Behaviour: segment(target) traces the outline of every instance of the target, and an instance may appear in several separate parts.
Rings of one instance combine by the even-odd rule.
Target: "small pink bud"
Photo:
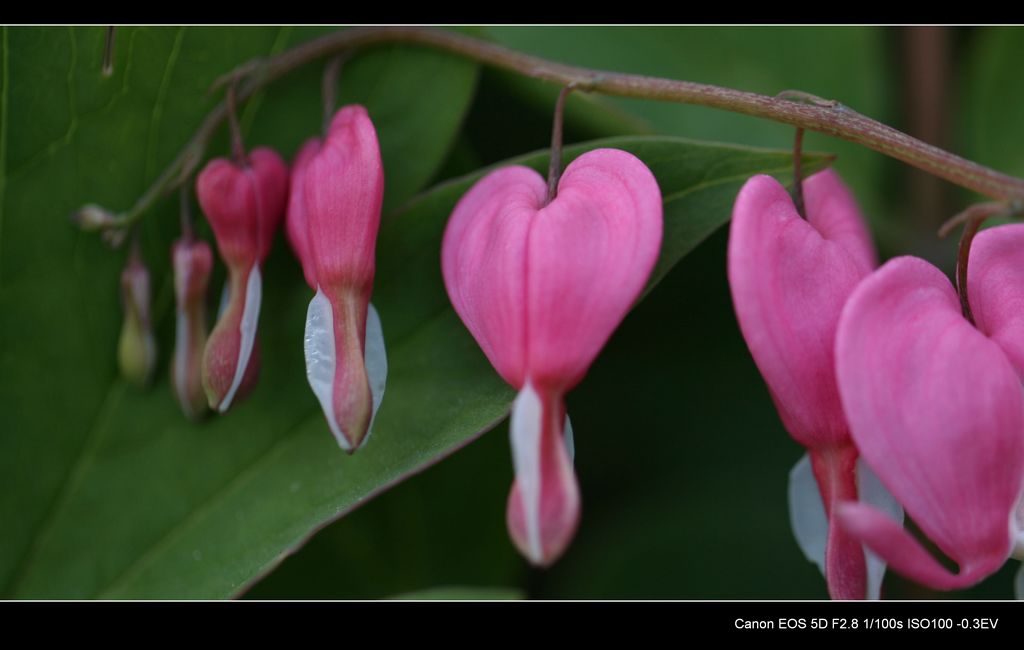
[[[858,499],[857,452],[852,443],[835,379],[835,337],[841,310],[852,291],[877,264],[871,240],[855,200],[835,172],[827,169],[803,181],[806,220],[802,218],[785,188],[770,176],[754,176],[743,186],[734,205],[728,249],[728,277],[740,328],[785,426],[793,438],[808,448],[813,478],[821,497],[820,501],[791,498],[791,504],[820,504],[824,509],[825,544],[821,561],[832,598],[860,599],[870,595],[867,590],[869,568],[860,544],[831,523],[834,506],[840,499]],[[799,540],[802,532],[798,523],[812,520],[807,513],[790,511]],[[815,490],[813,484],[800,483],[802,490]]]
[[[382,398],[386,379],[386,356],[379,317],[370,303],[375,269],[375,248],[383,197],[383,167],[375,128],[364,107],[353,105],[341,108],[333,118],[324,144],[313,138],[306,142],[297,156],[292,176],[292,189],[287,228],[291,245],[301,262],[306,280],[316,293],[309,306],[304,340],[308,380],[322,407],[332,433],[342,448],[351,453],[365,443]]]
[[[244,398],[254,386],[258,373],[258,348],[256,334],[262,290],[261,267],[271,247],[273,236],[284,215],[288,189],[288,169],[277,153],[267,148],[257,148],[250,153],[248,163],[242,167],[225,159],[215,159],[204,168],[197,180],[197,197],[214,231],[219,251],[228,268],[228,302],[209,337],[203,357],[203,384],[211,408],[223,413],[238,399]]]
[[[172,249],[176,303],[176,337],[171,372],[171,382],[176,396],[186,416],[190,419],[199,419],[207,409],[207,399],[202,384],[202,362],[206,339],[206,296],[212,265],[212,255],[209,245],[203,241],[182,238],[173,244]]]
[[[839,504],[839,523],[903,575],[936,589],[958,589],[973,585],[1000,568],[1016,546],[1024,544],[1022,522],[1015,516],[1024,487],[1024,395],[1013,358],[1003,347],[1007,337],[1020,338],[1024,331],[1002,329],[1019,321],[1010,304],[992,300],[1020,291],[1003,283],[1020,275],[1022,234],[993,229],[978,236],[968,266],[972,312],[982,312],[985,325],[977,329],[962,316],[959,298],[946,276],[926,262],[912,257],[895,258],[869,277],[852,293],[840,320],[836,344],[838,384],[854,440],[865,459],[928,538],[960,566],[956,575],[941,565],[903,527],[865,503]],[[989,246],[1008,233],[1013,235],[1007,246]],[[976,268],[979,278],[969,277]]]
[[[118,346],[118,359],[121,372],[126,379],[137,386],[143,387],[149,383],[156,363],[156,347],[150,319],[150,278],[148,270],[134,250],[121,274],[121,290],[124,319]]]
[[[641,292],[659,255],[662,232],[662,200],[655,177],[641,161],[623,150],[599,149],[582,155],[567,167],[558,184],[557,197],[546,206],[547,183],[535,170],[511,166],[488,174],[464,195],[452,213],[444,237],[441,263],[446,287],[454,307],[499,374],[521,392],[512,406],[510,428],[516,479],[508,501],[507,521],[514,544],[534,565],[551,565],[564,551],[575,533],[580,511],[579,491],[566,438],[567,423],[563,395],[578,383]]]

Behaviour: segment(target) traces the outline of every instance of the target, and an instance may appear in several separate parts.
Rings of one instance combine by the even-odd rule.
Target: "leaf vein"
[[[159,128],[165,103],[167,98],[169,82],[178,59],[181,48],[181,44],[186,27],[182,26],[178,30],[166,63],[151,116],[148,132],[145,160],[145,179],[153,178],[153,169],[156,165],[156,153]]]

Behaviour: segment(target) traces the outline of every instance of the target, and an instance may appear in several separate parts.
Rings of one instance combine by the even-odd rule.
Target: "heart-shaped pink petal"
[[[975,238],[971,247],[968,271],[968,293],[972,313],[978,328],[1001,347],[1022,377],[1024,377],[1024,224],[1011,224],[983,230]]]
[[[1008,557],[1012,543],[1011,516],[1024,482],[1024,398],[1018,376],[1001,348],[962,317],[957,295],[947,278],[933,266],[917,258],[903,257],[890,261],[861,284],[850,297],[840,321],[836,347],[838,384],[854,441],[866,461],[927,536],[961,568],[954,576],[932,560],[909,534],[867,506],[848,504],[839,509],[840,523],[854,533],[898,571],[936,588],[947,589],[971,585],[998,569]]]
[[[802,219],[786,189],[770,176],[755,176],[746,183],[737,198],[733,212],[728,251],[729,280],[740,328],[789,433],[807,447],[844,444],[849,437],[835,381],[834,362],[835,331],[843,305],[855,286],[875,267],[875,255],[856,202],[834,172],[828,169],[804,181],[807,220]]]
[[[364,106],[348,105],[339,110],[333,118],[327,137],[320,149],[306,164],[302,186],[295,189],[303,191],[307,220],[309,252],[312,258],[318,283],[330,297],[342,289],[356,289],[368,301],[375,271],[375,249],[384,190],[384,172],[376,130]]]
[[[560,180],[557,197],[545,207],[546,183],[538,173],[525,167],[505,168],[492,173],[475,185],[456,206],[445,233],[442,261],[445,283],[454,307],[501,376],[520,389],[529,375],[536,385],[566,390],[576,385],[639,294],[656,262],[662,235],[662,203],[656,181],[646,166],[631,154],[619,150],[601,149],[585,153],[568,166]]]
[[[215,235],[220,253],[229,266],[243,266],[254,263],[262,264],[269,252],[275,232],[284,216],[288,192],[288,167],[273,149],[259,147],[250,152],[247,166],[242,166],[223,158],[212,160],[198,176],[196,186],[197,197]]]
[[[646,166],[630,153],[603,148],[581,155],[567,167],[559,182],[557,196],[546,205],[546,182],[536,171],[520,166],[494,171],[475,185],[458,203],[446,229],[442,253],[442,268],[447,292],[457,312],[501,376],[520,391],[512,410],[510,427],[516,476],[507,509],[507,523],[515,544],[535,565],[548,565],[560,556],[573,536],[579,517],[579,493],[566,445],[563,394],[577,384],[644,287],[658,257],[662,232],[662,201],[656,180]]]

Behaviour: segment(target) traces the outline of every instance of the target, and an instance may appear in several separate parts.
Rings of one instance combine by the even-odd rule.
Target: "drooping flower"
[[[203,383],[211,409],[223,412],[254,388],[259,366],[259,356],[256,334],[262,291],[261,266],[269,253],[274,234],[284,215],[288,188],[288,169],[278,154],[269,148],[257,148],[250,153],[245,164],[239,164],[223,159],[215,159],[204,168],[197,179],[197,193],[200,204],[213,229],[220,254],[228,268],[227,300],[207,343],[203,359]]]
[[[351,453],[365,443],[383,396],[387,367],[381,322],[370,301],[375,270],[375,248],[383,197],[383,167],[375,129],[364,106],[349,105],[336,112],[323,145],[315,137],[305,143],[294,161],[286,227],[289,241],[301,264],[306,281],[316,293],[308,308],[304,344],[308,380],[320,403],[331,431],[342,448]]]
[[[212,265],[212,255],[209,245],[204,241],[184,237],[173,243],[172,250],[176,304],[176,335],[171,371],[171,384],[184,413],[190,419],[197,419],[206,411],[207,399],[202,383],[202,360],[207,336],[206,309],[206,296]]]
[[[900,525],[865,504],[841,504],[839,522],[889,563],[896,571],[933,588],[947,590],[971,586],[999,569],[1012,553],[1024,557],[1024,526],[1020,514],[1024,475],[1024,394],[1021,387],[1024,322],[1020,317],[1024,229],[1016,226],[985,230],[974,240],[968,270],[968,295],[977,328],[963,317],[958,295],[942,272],[921,259],[903,256],[890,261],[857,288],[843,312],[837,338],[837,372],[843,403],[857,447],[927,537],[960,568],[956,574],[943,567]]]
[[[741,189],[734,207],[728,247],[728,276],[739,325],[788,433],[809,450],[791,474],[790,497],[792,525],[803,550],[822,567],[833,599],[876,597],[882,569],[866,557],[859,543],[830,523],[838,499],[856,500],[866,485],[874,485],[868,468],[858,468],[858,453],[852,442],[836,384],[834,346],[837,325],[843,305],[856,286],[877,264],[873,245],[854,198],[835,172],[827,169],[803,181],[806,219],[802,218],[785,188],[770,176],[754,176]],[[871,490],[884,503],[885,494]]]
[[[535,565],[550,565],[564,552],[578,525],[580,501],[566,431],[565,393],[576,386],[642,290],[657,260],[662,236],[662,201],[657,182],[648,168],[635,156],[620,150],[600,149],[581,155],[567,167],[558,184],[557,197],[545,206],[547,186],[536,171],[519,166],[500,169],[484,177],[460,199],[447,225],[442,249],[442,268],[447,292],[456,310],[498,373],[519,392],[511,411],[510,431],[516,478],[508,500],[507,523],[515,546]]]
[[[121,373],[130,382],[139,387],[146,386],[151,379],[156,361],[156,346],[150,316],[150,275],[139,254],[137,245],[133,245],[132,251],[121,275],[121,296],[124,313],[124,319],[118,345],[118,360]]]

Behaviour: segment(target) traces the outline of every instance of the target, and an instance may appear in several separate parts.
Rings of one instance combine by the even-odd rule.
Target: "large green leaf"
[[[184,422],[164,380],[143,394],[119,382],[113,362],[118,325],[117,280],[121,256],[105,250],[95,237],[74,232],[64,217],[87,200],[114,206],[127,206],[202,117],[201,91],[213,77],[241,60],[283,46],[294,35],[274,30],[129,30],[119,35],[117,75],[105,80],[97,74],[102,30],[3,30],[2,198],[0,202],[0,397],[0,470],[4,479],[0,513],[6,522],[0,557],[0,581],[9,597],[227,597],[265,573],[321,526],[351,510],[390,485],[452,453],[504,417],[511,396],[448,305],[439,272],[439,240],[450,209],[476,176],[445,183],[386,220],[380,236],[376,304],[382,316],[390,364],[388,390],[369,445],[351,458],[337,448],[306,385],[301,350],[301,329],[310,293],[286,247],[280,241],[267,263],[261,338],[264,371],[257,391],[229,414],[196,426]],[[617,139],[568,149],[567,159],[593,147],[612,145],[635,152],[651,166],[667,199],[665,248],[658,268],[661,274],[727,218],[734,193],[748,175],[763,172],[786,176],[789,154],[663,138]],[[293,112],[316,124],[316,74],[304,86],[268,91],[257,114],[248,116],[252,138],[293,150],[310,129],[282,124]],[[174,232],[172,208],[164,207],[145,221],[145,248],[158,288],[158,336],[166,355],[172,336],[165,254]],[[388,187],[413,187],[428,177],[415,162],[390,158],[384,150]],[[450,142],[459,117],[404,123],[398,115],[376,121],[384,129],[448,128]],[[426,54],[390,50],[382,66],[400,78]],[[443,102],[425,89],[406,102],[411,113],[434,101],[455,112],[448,79]],[[455,60],[436,75],[463,76],[467,98],[474,69]],[[547,156],[541,151],[519,161],[543,170]],[[356,82],[346,77],[346,92],[360,96]],[[439,165],[446,143],[438,143],[432,159]],[[416,132],[394,141],[417,142]],[[821,165],[822,157],[808,157],[807,165]]]
[[[168,520],[180,520],[240,467],[264,454],[283,429],[314,409],[304,390],[289,388],[296,399],[269,400],[270,391],[253,400],[265,403],[246,425],[244,413],[197,429],[187,428],[166,401],[166,387],[144,397],[117,384],[113,352],[119,327],[117,277],[124,253],[110,253],[95,236],[75,232],[65,216],[88,201],[119,209],[127,209],[184,144],[217,98],[204,94],[215,77],[250,58],[279,51],[324,31],[292,28],[122,28],[117,32],[113,76],[100,75],[104,28],[77,29],[5,28],[2,33],[2,89],[0,93],[0,409],[0,464],[4,485],[0,512],[6,522],[0,554],[0,587],[5,593],[94,594],[132,559],[139,542],[152,542]],[[379,130],[387,181],[386,204],[400,204],[421,188],[443,163],[471,98],[478,68],[455,56],[398,46],[373,50],[348,62],[342,78],[342,99],[365,103]],[[270,144],[290,157],[302,140],[321,128],[320,65],[312,64],[252,99],[241,119],[250,145]],[[172,340],[167,313],[172,303],[167,259],[171,239],[176,236],[175,201],[167,201],[148,217],[142,229],[144,251],[153,273],[160,338],[165,356]],[[154,466],[140,465],[122,481],[103,461],[107,443],[128,432],[150,444],[165,435],[169,447]],[[294,346],[272,346],[274,326],[263,329],[267,383],[283,367],[301,371]],[[300,286],[285,275],[266,287],[270,309],[292,299]],[[90,476],[112,472],[105,485],[122,493],[95,491]],[[179,431],[200,435],[211,448],[192,448]],[[272,257],[270,267],[292,267],[282,246]],[[135,513],[122,506],[133,495],[147,496]],[[226,152],[225,137],[219,136],[209,149],[213,155]],[[75,514],[79,497],[86,497],[83,526]],[[50,580],[58,566],[70,566],[67,577]],[[139,485],[151,471],[155,493]],[[218,457],[230,466],[227,474],[217,468]],[[125,462],[150,462],[128,454]]]

